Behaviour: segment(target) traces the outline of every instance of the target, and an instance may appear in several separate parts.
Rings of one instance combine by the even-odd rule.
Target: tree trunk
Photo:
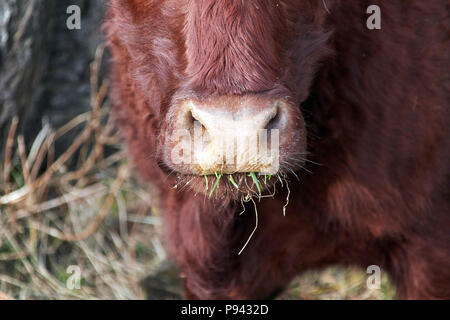
[[[7,134],[12,118],[17,115],[20,119],[19,132],[25,136],[27,143],[31,142],[44,121],[48,121],[53,127],[58,127],[76,115],[89,109],[90,105],[89,67],[94,57],[97,46],[104,41],[100,31],[107,0],[0,0],[0,159],[3,159],[2,155]],[[81,30],[68,30],[66,23],[68,17],[67,8],[71,5],[79,5],[82,14]]]

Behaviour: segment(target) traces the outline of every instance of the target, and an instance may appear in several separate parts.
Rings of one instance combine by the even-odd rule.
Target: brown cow
[[[187,298],[231,299],[272,297],[304,270],[334,264],[367,266],[376,265],[389,274],[397,286],[398,298],[450,298],[450,88],[449,21],[448,0],[375,1],[347,0],[112,0],[106,27],[113,55],[113,96],[117,121],[143,178],[151,182],[160,190],[165,219],[167,248],[182,269]],[[256,157],[248,151],[234,153],[231,159],[249,154],[248,162],[224,161],[222,138],[243,139],[269,128],[273,146],[278,131],[278,158]],[[198,122],[201,136],[206,142],[189,154],[184,147],[174,153],[181,140],[171,138],[175,132],[193,133]],[[369,30],[366,25],[367,7],[376,3],[381,9],[381,29]],[[174,161],[174,155],[193,155],[197,161]],[[255,206],[257,207],[258,227],[243,251],[239,254],[255,227]]]

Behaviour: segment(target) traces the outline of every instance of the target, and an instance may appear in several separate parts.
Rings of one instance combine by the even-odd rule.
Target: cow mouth
[[[222,173],[218,173],[207,175],[200,175],[178,174],[176,177],[176,183],[174,188],[180,191],[185,190],[189,190],[196,194],[204,195],[207,198],[223,200],[223,199],[238,200],[247,200],[254,198],[273,197],[276,193],[278,188],[287,186],[288,183],[286,175],[280,172],[274,175],[249,172],[240,172],[235,174]]]

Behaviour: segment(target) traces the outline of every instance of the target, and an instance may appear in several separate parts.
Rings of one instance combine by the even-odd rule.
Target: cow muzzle
[[[168,120],[170,129],[166,145],[171,150],[167,154],[171,159],[165,159],[181,173],[199,175],[246,173],[253,173],[274,174],[278,172],[280,159],[280,144],[285,144],[290,121],[289,112],[289,103],[283,99],[270,99],[254,96],[226,96],[202,101],[191,99],[182,100],[173,106],[173,111],[169,113]]]

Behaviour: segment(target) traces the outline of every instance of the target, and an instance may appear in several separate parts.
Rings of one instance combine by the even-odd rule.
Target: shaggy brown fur
[[[412,1],[316,0],[111,0],[111,9],[106,26],[113,55],[113,95],[118,122],[142,176],[156,185],[163,194],[166,223],[166,246],[182,269],[188,298],[267,298],[285,287],[294,276],[307,269],[337,264],[368,266],[379,265],[397,284],[399,298],[450,298],[450,115],[449,40],[450,24],[447,0]],[[241,204],[225,193],[226,185],[219,185],[220,200],[194,194],[189,187],[173,189],[178,174],[169,175],[161,158],[161,142],[167,132],[166,115],[175,99],[190,95],[199,98],[220,95],[249,95],[287,96],[299,106],[306,123],[308,155],[304,163],[295,157],[282,165],[285,174],[295,170],[300,180],[289,174],[290,200],[285,217],[282,213],[288,191],[279,184],[275,198],[264,198],[258,204],[259,228],[241,256],[237,255],[254,227],[253,207],[247,203],[247,212],[240,217]],[[379,4],[382,15],[382,30],[368,30],[366,8],[372,4]]]

